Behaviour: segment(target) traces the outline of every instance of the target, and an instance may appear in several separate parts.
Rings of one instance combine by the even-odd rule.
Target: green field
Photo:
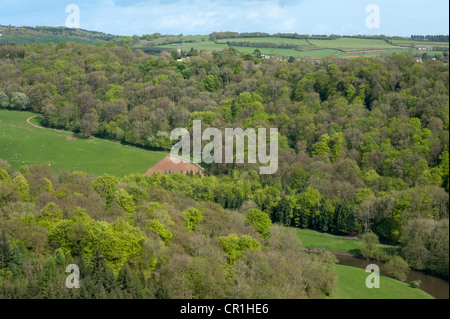
[[[189,52],[191,48],[193,48],[199,51],[203,51],[202,50],[210,52],[215,51],[213,50],[219,51],[224,49],[228,47],[228,45],[226,44],[215,44],[214,42],[210,41],[204,41],[206,42],[192,43],[181,43],[175,46],[173,46],[169,44],[158,46],[159,48],[170,49],[168,50],[180,49],[186,52]]]
[[[341,39],[329,40],[308,40],[311,44],[317,47],[324,48],[334,48],[341,49],[347,51],[363,49],[367,50],[376,49],[389,49],[393,47],[383,40],[379,39],[370,39],[348,38],[339,38]]]
[[[423,46],[421,45],[428,46],[432,46],[430,47],[437,46],[442,46],[449,47],[449,43],[443,42],[435,42],[421,41],[403,40],[391,40],[393,44],[400,45],[412,45],[410,44],[418,45]]]
[[[380,288],[367,288],[365,283],[366,279],[369,274],[363,269],[341,265],[336,265],[337,277],[337,288],[332,292],[330,297],[334,299],[434,299],[432,296],[419,289],[410,287],[405,283],[384,276],[380,276]]]
[[[305,247],[312,250],[318,250],[336,252],[344,252],[349,253],[354,255],[358,255],[362,244],[359,239],[346,239],[342,237],[307,229],[296,229],[297,236]]]
[[[120,144],[115,142],[93,138],[87,139],[70,132],[39,128],[34,127],[26,123],[26,119],[37,114],[26,112],[13,111],[0,109],[0,159],[6,160],[16,170],[23,166],[34,164],[48,165],[56,172],[67,169],[78,170],[100,175],[105,173],[119,177],[134,173],[144,173],[167,155],[162,152],[154,152]]]
[[[339,57],[364,56],[370,55],[381,56],[396,53],[414,53],[418,52],[411,47],[412,44],[417,45],[437,46],[449,48],[449,44],[437,42],[435,43],[404,40],[392,40],[392,45],[382,39],[342,38],[332,40],[312,39],[308,40],[276,37],[260,37],[220,39],[215,42],[209,40],[209,36],[183,36],[181,37],[166,37],[151,41],[142,40],[132,47],[136,49],[140,48],[143,49],[150,47],[160,50],[169,50],[180,49],[186,52],[193,48],[199,51],[205,50],[209,52],[222,50],[227,47],[227,42],[243,42],[258,43],[258,48],[262,54],[268,55],[277,54],[284,56],[321,58],[327,56],[333,55]],[[270,47],[269,43],[279,45],[286,44],[299,46],[296,48],[289,49],[276,48]],[[240,52],[244,52],[253,53],[256,47],[233,46]],[[186,43],[186,41],[192,41],[195,43]],[[168,41],[172,43],[167,44]]]
[[[217,43],[225,43],[225,45],[228,41],[235,42],[243,42],[262,43],[266,43],[287,44],[291,44],[303,46],[307,47],[311,47],[311,45],[304,39],[279,38],[275,37],[251,37],[249,38],[241,38],[223,39],[217,40]]]

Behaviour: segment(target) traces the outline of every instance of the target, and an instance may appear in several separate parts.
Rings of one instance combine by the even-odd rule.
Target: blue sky
[[[164,34],[208,34],[214,31],[259,32],[275,33],[282,32],[296,32],[300,34],[338,34],[343,35],[366,34],[380,34],[406,36],[413,34],[448,34],[449,22],[449,0],[443,0],[163,0],[10,0],[0,0],[0,25],[20,25],[34,26],[38,25],[63,26],[69,13],[65,10],[67,5],[76,4],[80,9],[80,28],[121,35],[139,35],[157,32]],[[366,7],[370,4],[377,4],[380,10],[380,28],[367,28],[366,20],[370,13],[366,13]]]

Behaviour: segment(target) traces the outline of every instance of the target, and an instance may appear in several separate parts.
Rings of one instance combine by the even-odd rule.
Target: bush
[[[379,242],[378,236],[374,233],[366,233],[361,236],[362,243],[362,247],[360,251],[362,256],[366,258],[375,258],[376,252],[378,248]]]
[[[419,288],[421,284],[421,280],[418,280],[410,282],[409,287],[414,288]]]
[[[384,269],[385,273],[391,277],[392,277],[401,281],[405,281],[408,273],[410,269],[408,263],[405,261],[399,256],[394,256],[385,264]]]

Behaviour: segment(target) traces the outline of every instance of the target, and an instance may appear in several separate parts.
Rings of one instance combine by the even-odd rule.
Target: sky
[[[79,27],[83,29],[103,32],[118,35],[140,35],[158,32],[164,34],[186,35],[207,34],[216,31],[283,33],[357,35],[357,34],[399,36],[438,34],[449,34],[449,0],[443,0],[163,0],[0,0],[0,25],[31,26],[68,26],[65,20],[76,22],[73,18],[74,11],[65,12],[68,5],[75,4],[79,9]]]

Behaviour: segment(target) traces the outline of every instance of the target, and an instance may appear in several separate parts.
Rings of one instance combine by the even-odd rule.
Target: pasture
[[[362,246],[361,240],[357,239],[349,239],[347,238],[320,232],[308,229],[301,229],[295,228],[297,236],[305,247],[312,250],[316,250],[336,252],[343,252],[355,255],[358,255]]]
[[[425,44],[431,48],[435,46],[448,49],[449,43],[433,42],[423,42],[407,40],[388,40],[393,43],[389,43],[381,39],[374,39],[352,38],[343,37],[338,39],[329,40],[321,39],[296,39],[276,37],[257,37],[220,39],[216,41],[211,41],[208,36],[188,36],[166,37],[151,41],[142,40],[133,47],[136,49],[144,49],[150,46],[159,50],[169,50],[180,49],[186,52],[193,48],[199,51],[203,50],[209,52],[222,50],[228,47],[227,42],[229,41],[237,44],[240,42],[248,42],[257,46],[234,46],[239,52],[253,53],[257,47],[262,54],[269,55],[277,54],[287,57],[292,56],[298,58],[302,57],[321,58],[328,56],[345,57],[345,58],[362,56],[375,57],[381,57],[389,54],[398,53],[412,53],[419,52],[412,47]],[[297,48],[277,48],[273,46],[279,46],[284,44],[291,45],[295,45]]]
[[[56,172],[63,170],[77,170],[95,174],[108,174],[120,177],[133,173],[144,173],[165,157],[166,153],[146,150],[106,140],[94,138],[87,139],[71,132],[34,127],[25,121],[30,117],[38,115],[30,112],[23,112],[0,109],[0,159],[6,160],[16,171],[22,166],[35,164],[48,165]],[[36,117],[32,122],[38,124]]]
[[[380,288],[367,288],[366,283],[366,279],[370,274],[363,269],[341,265],[336,265],[337,287],[332,292],[330,298],[335,299],[434,299],[432,296],[417,288],[411,288],[406,283],[387,277],[380,275]]]

